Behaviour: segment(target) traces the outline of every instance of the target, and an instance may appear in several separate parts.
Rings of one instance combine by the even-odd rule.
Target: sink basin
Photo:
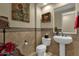
[[[54,40],[58,43],[66,44],[70,44],[72,41],[72,37],[68,36],[54,36]]]
[[[72,41],[72,37],[68,36],[55,36],[53,37],[56,42],[59,43],[59,53],[60,51],[59,55],[61,56],[65,56],[65,44],[70,44]]]

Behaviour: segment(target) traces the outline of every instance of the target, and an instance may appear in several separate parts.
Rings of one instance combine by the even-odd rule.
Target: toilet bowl
[[[51,41],[51,38],[44,38],[43,36],[42,40],[42,44],[38,45],[36,48],[37,57],[38,56],[45,56],[46,54],[46,47],[50,45]]]
[[[42,45],[38,45],[36,49],[37,55],[40,56],[45,56],[46,52],[45,54],[46,50],[46,45],[40,44]]]

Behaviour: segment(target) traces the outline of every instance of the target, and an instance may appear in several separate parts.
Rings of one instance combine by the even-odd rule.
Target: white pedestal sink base
[[[72,37],[68,36],[54,36],[54,40],[58,43],[59,43],[59,55],[61,56],[65,56],[65,46],[66,44],[70,44],[72,41]]]
[[[60,56],[65,56],[65,44],[60,44],[60,48],[59,46],[60,50],[59,48],[60,52],[59,50]]]

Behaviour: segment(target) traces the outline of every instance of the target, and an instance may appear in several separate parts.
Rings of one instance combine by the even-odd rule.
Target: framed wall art
[[[48,13],[42,14],[42,23],[44,23],[51,22],[51,13],[49,11]]]
[[[30,21],[30,4],[28,3],[12,3],[12,20],[21,21],[29,23]]]

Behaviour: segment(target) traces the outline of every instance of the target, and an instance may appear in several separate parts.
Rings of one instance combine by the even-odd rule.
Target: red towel
[[[75,29],[79,28],[79,16],[77,16],[75,22],[75,26],[74,27]]]

